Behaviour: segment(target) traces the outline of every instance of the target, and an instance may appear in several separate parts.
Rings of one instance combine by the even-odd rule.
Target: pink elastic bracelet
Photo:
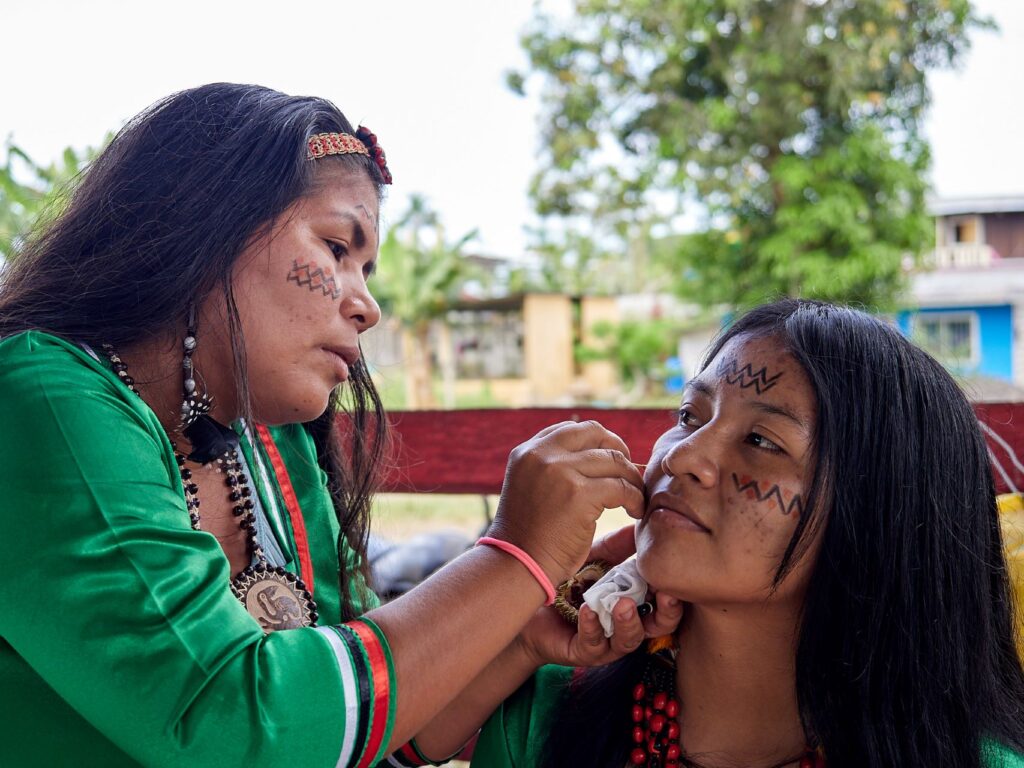
[[[545,593],[546,597],[545,605],[552,605],[555,598],[555,589],[551,581],[532,557],[522,549],[506,541],[490,537],[482,537],[476,542],[477,546],[482,545],[492,546],[511,555],[521,562],[538,582]]]

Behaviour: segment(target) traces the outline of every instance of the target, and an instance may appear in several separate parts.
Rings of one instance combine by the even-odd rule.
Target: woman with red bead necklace
[[[646,469],[646,511],[636,530],[637,570],[653,591],[685,601],[679,630],[603,668],[544,666],[495,712],[479,739],[473,765],[481,768],[626,768],[935,768],[1024,767],[1024,675],[1014,642],[1014,616],[986,447],[971,407],[947,372],[890,325],[858,311],[814,302],[787,300],[753,310],[735,322],[711,348],[702,371],[686,387],[676,425],[659,438]],[[555,650],[526,630],[519,642],[531,652],[506,658],[524,679]]]
[[[130,122],[88,170],[61,216],[27,246],[0,278],[0,550],[0,765],[369,766],[389,755],[393,765],[419,765],[457,751],[462,741],[432,721],[447,707],[480,723],[486,715],[470,698],[450,703],[472,681],[505,696],[521,681],[488,667],[589,552],[596,519],[605,507],[642,508],[641,478],[620,440],[594,423],[554,425],[514,451],[494,524],[482,543],[409,594],[382,607],[367,587],[365,553],[369,500],[386,450],[386,420],[360,351],[358,337],[381,317],[367,282],[377,258],[379,207],[390,173],[377,139],[322,99],[293,97],[255,86],[214,84],[172,95]],[[592,622],[569,634],[560,659],[573,664],[607,662],[635,646],[645,629],[635,612],[617,625],[620,637],[607,642]],[[619,538],[594,553],[615,560],[629,553],[632,541]],[[646,620],[649,632],[678,621],[679,605]],[[344,434],[335,415],[342,406],[350,413]]]

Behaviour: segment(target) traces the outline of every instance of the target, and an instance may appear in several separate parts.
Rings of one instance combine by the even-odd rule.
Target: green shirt
[[[152,410],[84,348],[43,333],[30,331],[0,341],[0,637],[0,765],[180,765],[189,767],[251,765],[363,766],[380,758],[389,739],[394,713],[393,669],[386,640],[373,623],[362,619],[341,626],[295,629],[266,635],[229,591],[229,563],[214,536],[191,529],[172,446]],[[298,497],[307,531],[321,625],[340,623],[335,517],[310,437],[300,425],[271,430]],[[290,521],[270,519],[290,570],[298,572]],[[279,491],[271,471],[269,483],[255,483],[267,509]],[[377,604],[360,581],[363,609]],[[244,446],[251,467],[262,449]]]
[[[471,768],[536,768],[542,765],[543,752],[551,724],[557,716],[557,709],[564,706],[573,670],[567,667],[547,666],[542,668],[496,710],[482,730],[475,749]],[[995,743],[987,742],[983,747],[986,768],[1024,768],[1024,758]]]

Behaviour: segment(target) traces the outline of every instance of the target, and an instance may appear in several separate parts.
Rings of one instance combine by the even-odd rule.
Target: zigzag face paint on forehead
[[[739,362],[735,357],[721,358],[715,372],[728,383],[738,385],[744,389],[753,387],[759,396],[776,385],[783,374],[780,372],[770,376],[766,366],[755,371],[749,362],[741,367]]]

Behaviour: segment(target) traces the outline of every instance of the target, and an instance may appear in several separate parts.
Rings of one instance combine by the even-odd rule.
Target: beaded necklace
[[[301,578],[281,567],[271,565],[258,541],[255,508],[251,489],[239,458],[236,439],[235,444],[229,444],[226,451],[211,462],[201,463],[203,467],[213,467],[218,474],[223,473],[233,514],[239,521],[239,528],[246,532],[250,564],[230,580],[231,591],[266,632],[315,625],[318,618],[316,603]],[[175,456],[181,478],[190,524],[194,530],[201,531],[200,501],[192,470],[185,463],[190,460],[176,448]],[[102,348],[117,376],[132,392],[141,397],[127,366],[110,345],[104,344]]]
[[[681,749],[678,717],[681,705],[676,695],[675,677],[676,671],[676,650],[671,635],[648,640],[646,663],[641,680],[632,690],[632,741],[634,745],[630,753],[627,768],[684,768],[696,765],[684,757]],[[801,754],[777,763],[767,768],[783,768],[795,764],[800,768],[826,768],[825,758],[819,751],[807,746]]]

